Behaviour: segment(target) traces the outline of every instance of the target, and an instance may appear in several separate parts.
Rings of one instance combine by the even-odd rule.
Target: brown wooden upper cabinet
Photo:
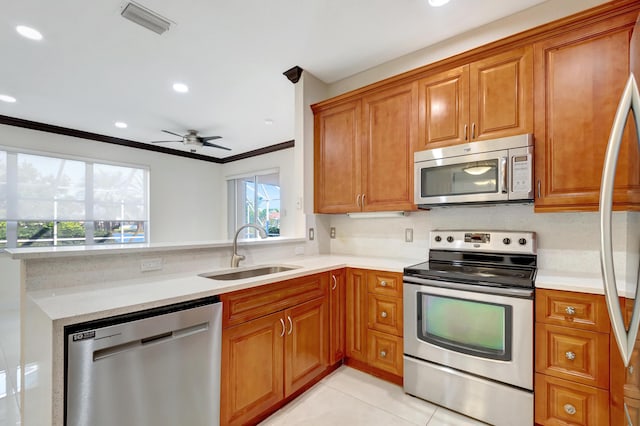
[[[601,174],[609,135],[619,99],[629,74],[629,40],[638,14],[634,11],[563,33],[534,44],[535,78],[535,173],[537,180],[535,211],[585,211],[598,209]],[[614,193],[614,209],[637,210],[640,206],[640,171],[637,146],[631,138],[633,127],[629,120],[619,158]]]
[[[336,104],[314,105],[315,121],[315,213],[343,213],[365,211],[416,210],[413,201],[413,154],[417,132],[417,87],[417,81],[371,92],[357,99]]]
[[[423,78],[419,82],[419,127],[418,150],[422,150],[469,142],[533,132],[533,55],[531,46],[526,46],[480,60]]]

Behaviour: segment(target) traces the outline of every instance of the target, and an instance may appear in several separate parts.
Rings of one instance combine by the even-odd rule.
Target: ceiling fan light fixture
[[[130,1],[123,9],[121,13],[121,16],[133,22],[158,34],[161,34],[170,29],[171,21],[145,7]]]
[[[439,7],[444,5],[448,3],[451,0],[428,0],[429,5],[430,5],[433,7]]]
[[[120,121],[116,121],[114,124],[115,127],[122,129],[124,129],[128,127],[128,124],[124,122]]]

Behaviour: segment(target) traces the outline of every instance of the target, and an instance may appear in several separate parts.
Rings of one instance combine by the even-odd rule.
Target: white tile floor
[[[401,387],[384,381],[346,366],[342,366],[306,392],[260,424],[262,426],[287,426],[294,425],[317,426],[335,425],[364,426],[402,426],[406,425],[437,426],[479,426],[485,424],[405,394]]]

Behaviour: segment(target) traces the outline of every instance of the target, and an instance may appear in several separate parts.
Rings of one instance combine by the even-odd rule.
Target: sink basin
[[[237,280],[250,278],[267,275],[292,270],[300,268],[300,266],[286,265],[257,265],[252,267],[234,269],[202,274],[200,276],[211,279],[218,280]]]

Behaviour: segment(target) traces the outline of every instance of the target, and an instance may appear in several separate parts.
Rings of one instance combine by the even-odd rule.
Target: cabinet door
[[[528,46],[471,63],[469,67],[470,88],[469,93],[470,140],[475,141],[509,136],[533,132],[533,50]]]
[[[330,331],[329,354],[329,364],[332,365],[342,360],[345,355],[345,334],[346,330],[345,326],[346,316],[345,312],[346,304],[346,269],[336,270],[331,272],[330,289]]]
[[[453,69],[419,80],[419,133],[417,150],[422,150],[463,143],[469,141],[469,130],[468,126],[469,118],[469,76],[468,65]]]
[[[417,129],[417,82],[395,87],[377,92],[363,98],[363,130],[362,134],[363,176],[364,181],[362,206],[365,211],[404,210],[416,210],[413,201],[413,155]]]
[[[346,298],[346,356],[350,358],[364,362],[367,362],[367,348],[366,344],[367,326],[367,273],[365,270],[353,269],[348,269],[347,275]]]
[[[360,211],[360,206],[356,196],[362,194],[361,185],[361,147],[360,134],[361,104],[360,99],[320,111],[315,114],[314,170],[315,176],[315,213],[342,213]]]
[[[318,376],[328,366],[329,344],[328,305],[327,299],[323,297],[302,304],[285,311],[285,321],[287,325],[287,333],[285,341],[285,397],[290,395]]]
[[[535,129],[536,139],[535,162],[539,193],[535,201],[536,211],[597,210],[598,206],[602,166],[610,132],[619,99],[629,74],[629,41],[636,14],[626,14],[534,44],[535,80]],[[632,143],[632,124],[628,121],[624,141],[620,152],[613,201],[619,210],[638,203],[640,191],[637,143]]]
[[[282,313],[276,313],[237,326],[224,329],[222,336],[221,385],[221,424],[237,425],[244,424],[283,399],[283,364],[284,360],[283,349],[283,340],[284,330]]]

